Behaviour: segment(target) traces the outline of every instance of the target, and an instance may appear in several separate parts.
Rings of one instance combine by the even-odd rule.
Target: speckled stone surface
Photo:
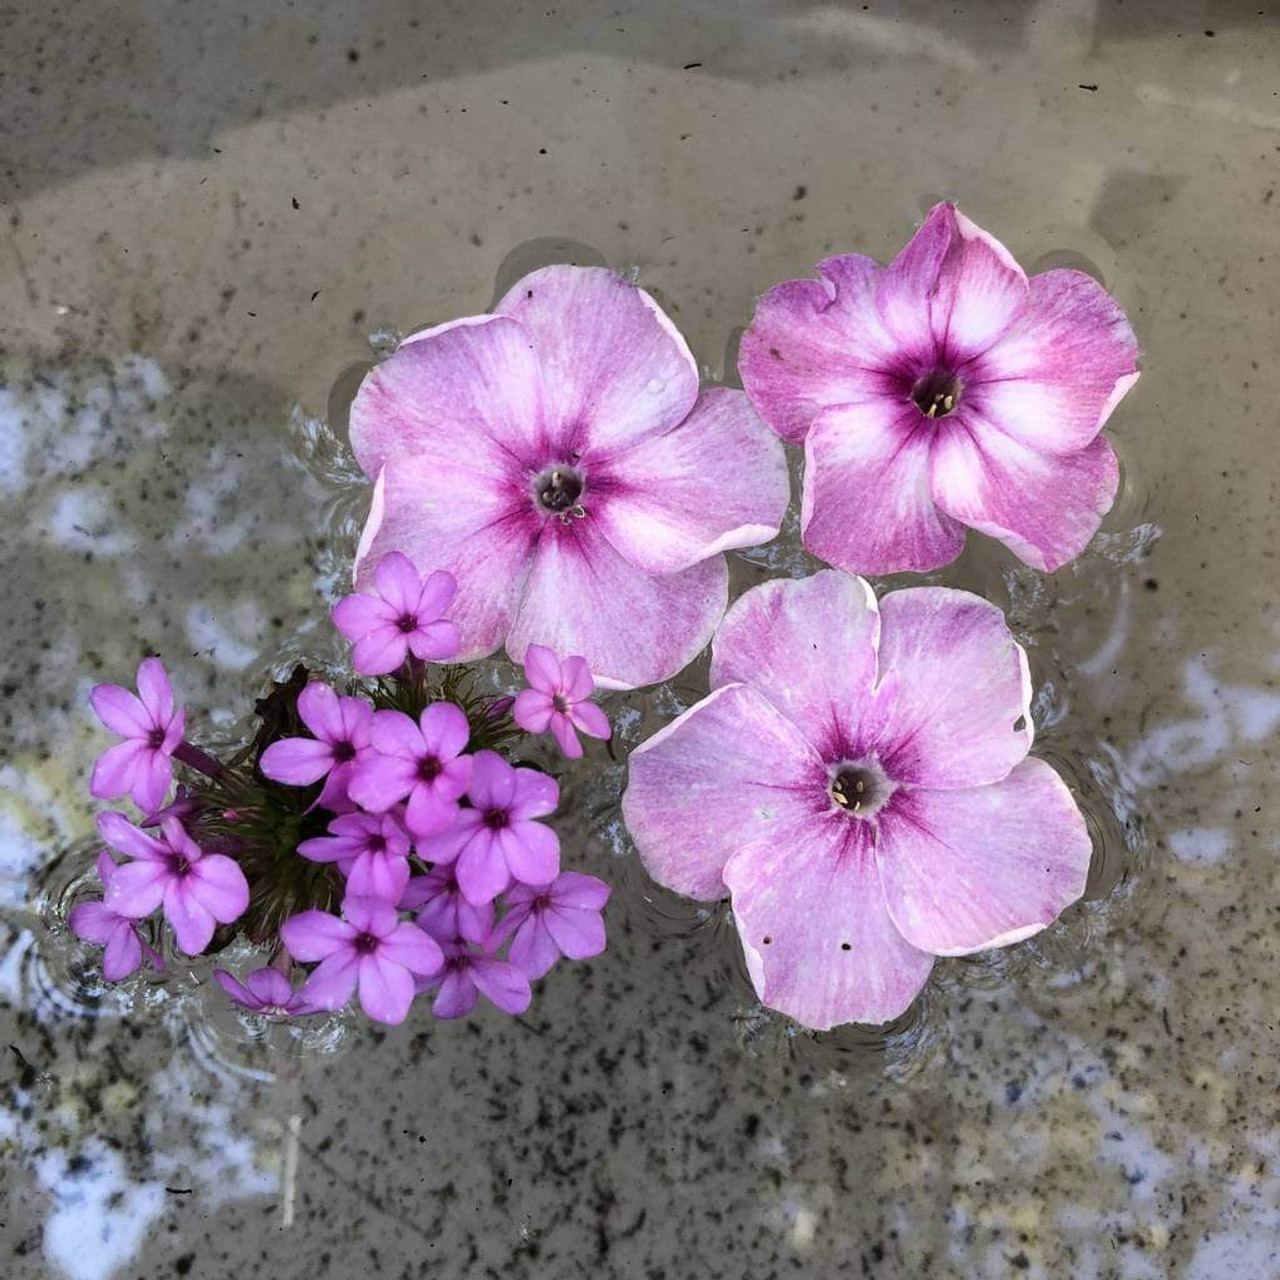
[[[257,5],[56,0],[8,10],[0,50],[0,552],[6,596],[0,616],[0,1273],[6,1277],[625,1277],[629,1280],[809,1277],[1263,1280],[1280,1274],[1280,933],[1275,736],[1280,724],[1275,441],[1280,388],[1280,11],[1264,0],[1078,0],[990,3],[412,3]],[[298,653],[337,658],[322,612],[345,572],[362,497],[335,433],[374,335],[487,307],[499,281],[558,256],[639,268],[715,375],[759,292],[838,250],[890,255],[937,197],[954,196],[1030,266],[1085,264],[1122,300],[1143,340],[1145,376],[1112,423],[1125,488],[1097,543],[1075,567],[1046,580],[978,542],[941,580],[984,591],[1004,607],[1032,654],[1039,746],[1077,788],[1099,845],[1088,898],[1044,936],[1002,954],[944,964],[900,1025],[807,1037],[755,1006],[725,919],[649,887],[618,824],[622,766],[601,747],[567,779],[566,857],[616,885],[605,957],[552,971],[528,1016],[436,1024],[424,1013],[388,1033],[334,1025],[308,1042],[251,1039],[199,968],[184,980],[105,991],[51,906],[91,828],[83,787],[99,738],[81,710],[88,685],[161,650],[204,732],[227,736],[269,672]],[[698,666],[667,688],[612,701],[624,749],[699,696]],[[792,541],[735,567],[737,585],[804,564]]]

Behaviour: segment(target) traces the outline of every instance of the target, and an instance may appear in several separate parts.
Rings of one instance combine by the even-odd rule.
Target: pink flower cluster
[[[338,911],[303,909],[282,922],[274,963],[239,980],[221,969],[214,975],[234,1001],[256,1012],[284,1016],[342,1008],[355,992],[367,1016],[384,1023],[402,1022],[416,993],[432,989],[435,1015],[448,1019],[470,1012],[480,994],[505,1012],[518,1015],[531,1003],[530,981],[543,977],[560,956],[581,959],[603,952],[606,885],[590,876],[561,870],[559,838],[546,821],[560,802],[557,781],[539,769],[511,764],[493,748],[472,749],[473,728],[463,707],[450,700],[431,701],[416,718],[313,680],[295,696],[296,717],[307,734],[275,738],[257,760],[263,784],[305,789],[295,807],[302,817],[328,815],[326,833],[304,839],[281,855],[329,867]],[[207,949],[218,926],[235,924],[250,906],[251,886],[237,857],[239,841],[197,837],[205,805],[184,791],[166,807],[175,757],[218,782],[224,767],[182,739],[184,719],[160,661],[147,658],[138,672],[139,696],[113,685],[95,688],[92,702],[106,725],[125,738],[99,759],[90,787],[96,797],[132,794],[145,814],[140,826],[115,811],[99,815],[102,838],[129,861],[119,864],[105,851],[97,865],[105,896],[72,910],[71,930],[106,947],[103,972],[113,981],[160,957],[147,941],[142,922],[161,911],[181,951],[194,956]],[[457,628],[443,616],[457,588],[451,574],[435,572],[423,580],[404,556],[391,552],[375,567],[373,593],[346,597],[333,610],[335,623],[354,646],[353,661],[361,675],[420,677],[427,659],[448,659],[458,648]],[[566,757],[583,755],[576,731],[607,739],[611,730],[601,709],[588,700],[595,686],[585,662],[534,645],[529,654],[529,689],[504,703],[527,732],[550,732]],[[297,991],[290,980],[291,962],[312,968]],[[248,815],[226,809],[222,818],[249,820]]]

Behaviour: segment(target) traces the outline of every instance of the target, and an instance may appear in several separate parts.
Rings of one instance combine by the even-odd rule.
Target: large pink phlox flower
[[[682,668],[706,645],[727,601],[726,551],[774,538],[790,496],[783,450],[739,390],[715,387],[699,394],[698,368],[684,340],[650,295],[607,269],[551,265],[520,280],[489,315],[466,317],[413,335],[367,376],[350,410],[350,436],[355,456],[374,485],[371,511],[358,548],[358,581],[363,584],[384,553],[401,550],[420,569],[445,568],[459,584],[450,615],[461,633],[460,661],[505,648],[519,662],[532,642],[584,656],[602,687],[625,688],[662,681]]]
[[[873,574],[938,568],[960,555],[968,527],[995,537],[1037,570],[1053,571],[1081,553],[1114,501],[1119,475],[1116,456],[1100,433],[1117,404],[1138,379],[1136,338],[1121,308],[1095,280],[1078,270],[1055,269],[1028,278],[1004,246],[948,204],[938,204],[910,242],[886,268],[861,255],[836,256],[818,264],[821,279],[785,282],[763,295],[742,341],[739,362],[743,383],[757,409],[782,437],[806,451],[800,528],[806,549],[839,568]]]
[[[729,896],[751,978],[762,1001],[819,1030],[844,1022],[885,1023],[905,1010],[925,982],[935,956],[963,955],[1015,942],[1043,929],[1084,890],[1092,846],[1084,820],[1064,782],[1046,762],[1027,756],[1033,734],[1027,661],[996,607],[969,593],[941,588],[897,590],[878,602],[863,580],[830,569],[803,580],[774,580],[748,591],[728,613],[713,646],[710,695],[633,751],[623,813],[644,864],[659,883],[696,899]]]

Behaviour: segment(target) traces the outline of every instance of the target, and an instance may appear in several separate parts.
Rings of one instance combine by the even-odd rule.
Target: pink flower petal
[[[602,268],[555,265],[544,268],[523,278],[498,302],[495,311],[516,318],[526,330],[542,363],[545,411],[550,440],[566,454],[571,451],[599,453],[619,449],[672,428],[685,418],[698,396],[698,368],[683,338],[650,296],[614,272]]]
[[[456,801],[443,799],[426,785],[419,785],[411,792],[405,813],[406,825],[417,841],[449,830],[457,820],[458,808]]]
[[[408,922],[401,922],[383,941],[379,949],[379,955],[384,956],[391,962],[417,975],[430,976],[439,972],[444,964],[444,956],[437,942],[420,928]]]
[[[1039,932],[1083,893],[1093,850],[1085,822],[1066,786],[1050,766],[1037,759],[1026,759],[999,783],[962,790],[909,790],[897,794],[880,816],[881,837],[876,856],[889,913],[904,936],[915,945],[938,955],[959,955],[1007,945]]]
[[[149,657],[141,661],[136,674],[136,681],[140,699],[154,724],[165,724],[173,714],[174,703],[173,694],[169,678],[160,659],[156,657]]]
[[[562,685],[561,665],[554,652],[546,646],[537,644],[530,644],[526,651],[523,662],[526,679],[532,690],[537,690],[549,695],[560,693]]]
[[[361,697],[343,696],[338,699],[338,740],[354,743],[357,747],[368,744],[374,713],[373,707]]]
[[[414,566],[402,552],[393,551],[383,555],[374,568],[373,581],[378,593],[398,615],[412,615],[416,611],[423,586],[422,580]]]
[[[523,1013],[529,1006],[532,996],[528,978],[511,964],[475,955],[470,962],[471,979],[477,989],[499,1009],[511,1015]]]
[[[335,765],[331,743],[308,738],[285,738],[270,744],[262,754],[260,765],[262,771],[268,778],[293,786],[311,785],[321,778]]]
[[[781,437],[794,444],[802,444],[812,419],[823,409],[837,404],[852,404],[896,391],[896,383],[890,374],[897,352],[875,305],[875,287],[882,268],[868,257],[848,255],[829,259],[817,267],[822,280],[797,280],[776,286],[758,301],[752,323],[742,338],[738,364],[745,389],[760,414]]]
[[[134,858],[167,863],[170,853],[165,844],[137,828],[118,812],[107,811],[98,814],[96,820],[100,833],[110,846],[120,852]]]
[[[324,959],[310,975],[298,995],[309,1007],[319,1010],[334,1011],[342,1008],[347,1004],[356,985],[359,972],[359,958],[352,948],[343,948]]]
[[[1079,554],[1090,541],[1114,501],[1119,481],[1119,465],[1107,440],[1100,435],[1080,453],[1060,456],[1033,452],[1002,432],[980,423],[971,415],[958,413],[943,420],[932,461],[932,490],[940,507],[956,519],[1005,543],[1022,561],[1043,572],[1053,572]]]
[[[464,846],[458,856],[456,864],[459,887],[468,901],[477,906],[492,902],[511,882],[507,863],[492,832],[482,826]]]
[[[146,814],[150,815],[160,809],[165,803],[172,781],[172,763],[169,757],[155,749],[140,758],[132,780],[130,792],[135,804]]]
[[[366,851],[356,856],[347,874],[347,892],[359,896],[375,897],[397,903],[409,879],[410,871],[407,859]]]
[[[924,985],[933,963],[932,956],[910,945],[897,930],[886,910],[873,855],[872,825],[839,813],[828,813],[797,822],[740,850],[723,870],[749,973],[761,1001],[817,1031],[848,1022],[883,1023],[903,1013]]]
[[[416,761],[391,754],[376,754],[367,760],[358,762],[352,773],[347,790],[352,800],[370,812],[381,813],[391,809],[413,790],[419,781]],[[375,721],[374,740],[377,746],[377,727]]]
[[[416,846],[419,856],[438,865],[453,864],[474,838],[488,839],[488,833],[483,824],[483,816],[473,808],[457,811],[453,826],[447,830],[416,840]]]
[[[557,712],[551,717],[550,728],[553,736],[563,755],[569,759],[580,759],[583,754],[583,749],[572,722],[563,714]]]
[[[896,676],[897,697],[879,747],[882,764],[894,780],[932,788],[970,787],[1001,780],[1026,755],[1033,738],[1030,707],[1031,681],[1025,653],[1012,637],[1001,609],[971,593],[938,587],[920,587],[890,592],[881,600],[880,677]]]
[[[939,276],[954,245],[956,213],[954,206],[946,203],[933,206],[919,229],[888,266],[877,275],[875,286],[877,312],[900,354],[917,363],[931,364],[936,342],[931,304],[939,284]]]
[[[247,976],[245,985],[256,999],[267,1005],[276,1006],[285,1006],[293,995],[292,986],[286,977],[278,970],[270,966],[266,966],[253,971]]]
[[[561,952],[546,927],[541,912],[529,915],[515,928],[508,954],[508,962],[532,981],[542,978],[560,958]]]
[[[104,903],[113,912],[131,919],[141,919],[151,914],[160,906],[171,878],[168,866],[162,862],[140,860],[124,864],[118,868],[105,892]]]
[[[543,914],[546,927],[559,949],[567,958],[576,960],[589,958],[600,954],[605,950],[607,943],[604,924],[599,912],[557,905],[552,905]]]
[[[163,906],[166,919],[172,927],[179,948],[189,956],[196,956],[203,952],[211,940],[217,923],[214,916],[202,899],[190,876],[170,879],[165,888]]]
[[[451,1019],[464,1016],[473,1010],[477,1002],[477,990],[472,980],[469,970],[452,968],[444,976],[432,1006],[432,1013],[439,1019]]]
[[[453,659],[461,649],[461,632],[456,624],[448,620],[439,620],[419,625],[416,630],[408,634],[409,649],[420,661],[447,661]]]
[[[328,743],[340,740],[343,736],[343,724],[338,695],[327,685],[321,682],[313,681],[306,686],[297,698],[297,708],[302,721],[316,738]]]
[[[333,953],[350,951],[356,931],[352,925],[332,914],[316,910],[310,910],[296,914],[285,921],[280,928],[280,938],[293,959],[303,962],[322,961]]]
[[[453,702],[442,701],[429,704],[422,713],[420,720],[422,739],[428,751],[445,759],[456,757],[465,750],[471,733],[470,726],[463,711]]]
[[[1030,295],[1026,276],[1005,246],[950,205],[940,205],[930,215],[951,219],[951,241],[928,299],[928,312],[937,353],[942,360],[956,365],[980,355],[999,340],[1027,307]]]
[[[391,674],[404,664],[409,649],[409,637],[397,626],[381,626],[360,637],[353,648],[352,661],[355,668],[361,674],[372,676]]]
[[[366,475],[372,478],[397,454],[431,458],[444,468],[484,473],[486,463],[504,454],[514,468],[533,458],[545,437],[541,375],[528,330],[510,319],[497,315],[468,317],[414,336],[367,375],[350,409],[350,445]],[[411,554],[410,558],[420,569],[423,565]]]
[[[561,675],[564,686],[564,691],[573,702],[581,702],[590,697],[595,687],[589,666],[582,657],[574,655],[566,658],[561,665]]]
[[[415,611],[421,625],[428,624],[430,620],[440,619],[455,598],[458,584],[452,574],[443,570],[435,570],[428,574],[422,586]]]
[[[757,691],[745,685],[724,685],[633,751],[630,757],[628,787],[623,799],[623,815],[644,865],[656,881],[675,891],[704,901],[725,895],[721,874],[726,862],[742,847],[774,830],[790,830],[803,816],[829,807],[827,770],[797,729]]]
[[[549,883],[560,873],[560,845],[558,836],[552,828],[536,821],[516,821],[509,827],[498,832],[498,843],[512,876],[522,883],[539,885]]]
[[[249,887],[241,867],[232,858],[219,854],[208,854],[193,864],[186,878],[190,893],[194,894],[206,910],[220,923],[226,924],[234,921],[246,910],[249,900]]]
[[[438,566],[448,570],[458,581],[458,595],[449,613],[462,638],[457,661],[469,661],[498,649],[516,617],[541,521],[536,513],[527,475],[508,453],[498,450],[490,457],[488,444],[462,437],[439,449],[390,460],[375,484],[372,508],[358,548],[357,573],[367,578],[366,567],[387,550],[401,549],[420,567]]]
[[[604,711],[597,705],[589,701],[579,701],[574,706],[570,717],[578,730],[596,739],[610,739],[612,731],[610,723]]]
[[[648,574],[667,574],[683,570],[723,551],[765,543],[776,537],[791,495],[785,454],[776,435],[759,419],[743,391],[715,387],[705,392],[685,422],[662,435],[647,439],[609,462],[606,473],[607,490],[597,502],[588,502],[589,514],[621,555]]]
[[[386,709],[375,713],[371,726],[370,735],[372,744],[379,753],[388,756],[397,756],[412,760],[416,760],[426,753],[420,726],[413,718],[398,710]]]
[[[912,400],[883,399],[824,411],[814,419],[805,441],[805,468],[800,526],[805,549],[836,567],[857,573],[884,574],[907,570],[928,571],[952,562],[964,548],[965,529],[937,506],[930,484],[931,461],[938,424],[922,415]]]
[[[339,631],[348,641],[356,642],[378,628],[395,629],[395,611],[380,598],[371,594],[356,593],[339,600],[331,612],[332,620]]]
[[[111,684],[101,684],[94,687],[90,694],[91,705],[105,727],[111,731],[125,737],[146,737],[154,726],[151,716],[140,700],[130,691],[120,686]]]
[[[216,969],[213,974],[214,978],[230,998],[236,1003],[250,1009],[256,1009],[260,999],[255,993],[251,991],[228,971],[221,969]]]
[[[863,723],[874,703],[880,618],[874,594],[862,579],[827,569],[803,579],[773,579],[747,591],[729,610],[712,643],[711,686],[740,682],[752,685],[795,725],[823,759],[859,758],[869,745]]]
[[[407,970],[388,960],[380,952],[362,956],[358,963],[358,993],[362,1009],[372,1020],[389,1025],[398,1025],[404,1021],[416,992],[413,978]]]
[[[530,643],[543,643],[558,651],[584,655],[599,685],[609,688],[629,688],[661,682],[680,671],[707,645],[727,602],[727,568],[723,556],[714,556],[680,573],[652,578],[633,566],[589,526],[590,519],[565,526],[550,522],[539,545],[519,615],[506,641],[507,652],[516,662],[522,659]]]
[[[596,877],[576,872],[568,871],[561,874],[551,887],[552,902],[558,907],[599,911],[606,905],[611,892],[610,887]]]
[[[1037,453],[1074,454],[1087,446],[1106,423],[1113,409],[1137,380],[1138,343],[1123,311],[1097,282],[1077,270],[1052,270],[1030,279],[1030,305],[1021,318],[982,359],[964,395],[982,417]]]
[[[515,769],[515,789],[508,804],[512,818],[527,819],[546,816],[554,812],[559,802],[559,786],[553,778],[539,770],[528,768]]]
[[[103,957],[103,976],[109,981],[119,981],[136,971],[142,963],[142,945],[133,926],[122,922],[107,941]]]
[[[343,916],[350,926],[358,932],[366,932],[381,940],[390,936],[400,922],[394,903],[371,897],[364,897],[348,893],[342,903]]]
[[[110,939],[121,923],[122,916],[101,901],[89,901],[76,905],[68,915],[68,926],[73,934],[83,940],[105,945]]]
[[[529,733],[538,734],[546,732],[550,724],[553,711],[553,703],[551,695],[538,689],[525,689],[516,696],[512,709],[512,714],[516,724]],[[126,743],[119,746],[133,745]],[[540,646],[530,646],[531,649]],[[112,751],[120,749],[116,747]]]
[[[90,783],[90,793],[97,798],[112,799],[128,793],[140,771],[146,768],[154,751],[143,739],[129,738],[112,746],[100,755],[94,765]]]
[[[516,770],[497,753],[489,750],[481,750],[473,758],[472,774],[467,794],[475,808],[482,811],[489,808],[507,809],[515,799],[518,780]]]

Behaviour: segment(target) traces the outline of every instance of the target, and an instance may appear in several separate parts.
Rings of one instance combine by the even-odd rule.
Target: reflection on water
[[[345,589],[368,494],[363,476],[331,426],[262,387],[240,387],[135,357],[67,368],[17,368],[0,389],[0,489],[33,518],[7,564],[32,590],[26,626],[49,634],[23,678],[60,692],[13,728],[19,749],[0,771],[0,901],[8,919],[0,970],[16,1064],[0,1104],[0,1144],[23,1178],[22,1220],[41,1225],[22,1253],[76,1280],[109,1280],[194,1211],[211,1216],[250,1203],[285,1230],[311,1209],[298,1180],[321,1178],[336,1222],[406,1223],[395,1177],[430,1186],[440,1214],[408,1232],[424,1247],[442,1238],[456,1258],[481,1253],[448,1209],[461,1196],[470,1214],[501,1215],[515,1257],[532,1256],[556,1235],[558,1201],[594,1177],[603,1231],[629,1231],[662,1185],[696,1184],[798,1258],[895,1258],[896,1275],[924,1275],[922,1259],[949,1258],[962,1275],[1046,1274],[1036,1242],[1069,1240],[1073,1276],[1159,1275],[1176,1226],[1201,1212],[1180,1187],[1188,1172],[1228,1159],[1241,1196],[1274,1192],[1272,1140],[1254,1135],[1247,1155],[1221,1151],[1239,1058],[1217,1046],[1193,1066],[1208,1112],[1176,1151],[1161,1134],[1153,1064],[1180,1036],[1179,948],[1195,931],[1186,918],[1166,924],[1160,890],[1170,873],[1210,879],[1242,855],[1238,835],[1217,825],[1221,807],[1164,822],[1161,787],[1215,769],[1243,813],[1257,750],[1280,728],[1280,696],[1260,684],[1219,678],[1216,653],[1185,654],[1137,722],[1117,709],[1152,628],[1172,625],[1151,583],[1162,532],[1141,456],[1123,439],[1124,491],[1101,536],[1072,568],[1048,579],[978,537],[955,566],[925,579],[981,592],[1001,605],[1031,657],[1037,753],[1066,778],[1085,812],[1095,849],[1085,900],[1044,933],[1012,949],[938,964],[921,998],[893,1025],[811,1034],[759,1005],[749,984],[727,905],[688,903],[647,880],[620,820],[626,752],[706,694],[706,657],[665,687],[609,697],[616,737],[564,772],[562,836],[578,864],[612,883],[609,952],[574,975],[553,971],[529,1016],[442,1028],[419,1019],[390,1036],[349,1013],[282,1025],[235,1008],[209,978],[214,962],[167,955],[168,971],[105,985],[94,958],[64,927],[69,906],[94,888],[84,774],[96,746],[82,710],[87,684],[153,646],[165,653],[204,733],[233,744],[247,731],[243,711],[261,685],[299,661],[336,673],[344,655],[323,607]],[[844,1220],[871,1178],[890,1199],[946,1185],[949,1219],[926,1231],[901,1217],[873,1244]],[[800,546],[794,505],[780,541],[733,557],[733,590],[818,567]],[[390,1172],[370,1182],[368,1143],[346,1130],[373,1096]],[[1195,1249],[1189,1276],[1256,1255],[1208,1241]],[[524,271],[585,246],[539,243],[514,251]],[[1118,1239],[1108,1198],[1114,1191],[1146,1226]],[[344,373],[329,400],[338,423],[358,380]],[[513,1153],[542,1164],[533,1189],[512,1170]],[[494,688],[513,688],[517,671],[496,661],[487,675]],[[374,356],[385,356],[398,335],[388,327],[370,335]],[[253,961],[239,946],[216,961],[242,973]],[[1071,1186],[1046,1210],[1033,1187]],[[614,1223],[609,1196],[634,1206],[626,1222]]]

